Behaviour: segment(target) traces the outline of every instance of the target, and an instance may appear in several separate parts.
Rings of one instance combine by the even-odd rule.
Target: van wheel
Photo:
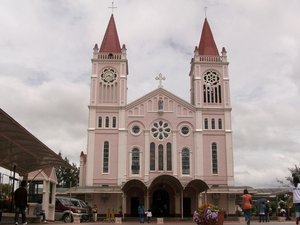
[[[73,221],[72,216],[72,215],[68,213],[69,214],[65,214],[63,217],[63,221],[66,223],[71,223]]]

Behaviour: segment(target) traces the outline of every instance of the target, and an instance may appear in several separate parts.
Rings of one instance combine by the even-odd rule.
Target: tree
[[[290,176],[285,177],[286,181],[288,181],[289,184],[293,185],[293,174],[294,174],[300,178],[300,167],[296,165],[294,165],[294,168],[288,168],[288,169],[290,172]],[[277,179],[278,182],[284,185],[285,185],[284,181],[280,180]]]
[[[291,176],[287,177],[286,176],[286,180],[290,182],[293,186],[294,183],[293,182],[293,175],[295,175],[299,177],[300,179],[300,167],[299,167],[296,165],[294,165],[294,168],[288,168],[291,174]]]
[[[9,184],[0,184],[0,196],[1,200],[2,198],[4,199],[8,197],[11,193],[12,186]]]
[[[75,163],[72,163],[72,168],[59,167],[57,168],[56,169],[57,183],[58,181],[57,187],[68,188],[76,186],[78,186],[79,182],[79,167],[77,167]],[[64,160],[69,163],[69,159],[66,157],[65,156]],[[61,153],[58,154],[61,156]]]

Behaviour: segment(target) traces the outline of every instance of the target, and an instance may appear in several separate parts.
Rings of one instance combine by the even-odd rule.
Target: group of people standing
[[[293,180],[293,186],[291,190],[293,194],[293,202],[295,210],[295,212],[296,224],[299,225],[300,217],[300,181],[299,177],[295,174],[293,172],[292,176]],[[245,189],[243,193],[242,200],[242,207],[244,214],[245,220],[247,224],[247,225],[251,225],[250,224],[252,217],[252,209],[253,205],[252,200],[252,195],[250,194],[249,193],[247,189]],[[259,214],[259,222],[269,222],[269,218],[268,216],[269,210],[268,206],[269,208],[268,202],[260,205]]]
[[[148,224],[149,223],[150,223],[152,215],[152,213],[150,209],[147,209],[149,210],[145,212],[144,209],[143,205],[141,203],[138,207],[138,209],[139,219],[140,223],[144,223],[144,217],[146,216]]]

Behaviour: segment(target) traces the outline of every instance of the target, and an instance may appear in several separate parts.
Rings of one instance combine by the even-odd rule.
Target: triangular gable
[[[186,101],[182,99],[168,91],[163,88],[158,88],[136,100],[127,105],[125,109],[128,111],[132,110],[133,109],[138,106],[138,105],[143,104],[152,99],[155,98],[157,99],[158,97],[163,99],[169,99],[173,101],[176,106],[179,106],[183,108],[187,111],[190,111],[195,112],[195,107]]]
[[[55,169],[54,167],[49,167],[44,169],[31,172],[28,175],[28,180],[45,180],[49,181],[50,180],[52,182],[57,183],[57,179]]]

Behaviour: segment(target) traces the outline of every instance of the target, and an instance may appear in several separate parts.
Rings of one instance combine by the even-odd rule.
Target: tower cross
[[[157,77],[154,78],[157,80],[159,80],[159,86],[157,87],[162,88],[163,87],[162,83],[162,79],[163,80],[167,79],[160,73]]]
[[[118,8],[114,6],[114,2],[113,0],[111,4],[112,4],[112,6],[107,8],[110,8],[112,10],[112,14],[113,14],[113,10],[116,8]]]

